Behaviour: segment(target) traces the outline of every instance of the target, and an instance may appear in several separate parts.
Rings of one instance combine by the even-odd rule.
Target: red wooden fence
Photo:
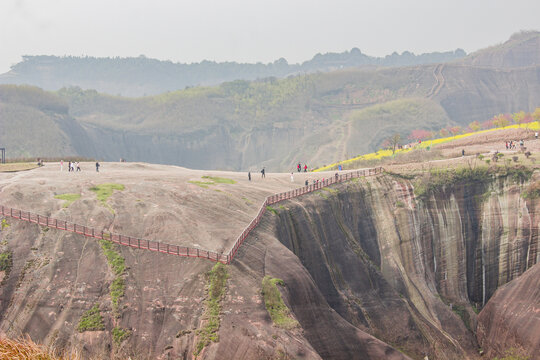
[[[34,223],[52,228],[68,231],[98,239],[108,240],[121,245],[185,257],[194,257],[207,259],[226,264],[230,264],[234,258],[238,250],[250,233],[259,223],[269,205],[315,191],[327,186],[355,178],[380,174],[383,170],[381,167],[350,172],[340,175],[336,173],[336,175],[319,182],[285,192],[269,196],[264,201],[259,210],[257,215],[242,232],[238,237],[228,254],[195,248],[173,245],[151,240],[137,238],[113,233],[103,230],[99,230],[85,226],[41,215],[4,206],[0,206],[0,215]]]

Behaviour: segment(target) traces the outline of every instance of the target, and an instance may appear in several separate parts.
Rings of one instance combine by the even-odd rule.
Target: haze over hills
[[[459,62],[447,64],[384,68],[354,68],[289,77],[284,79],[269,78],[250,82],[239,80],[212,87],[198,87],[137,99],[106,95],[75,87],[49,92],[34,87],[9,85],[0,86],[0,122],[4,130],[0,134],[0,143],[8,149],[8,156],[57,156],[76,155],[108,160],[123,158],[132,161],[172,164],[201,169],[255,170],[265,166],[271,171],[288,170],[299,161],[312,166],[319,166],[359,154],[376,150],[389,135],[398,133],[405,137],[414,129],[438,130],[449,125],[465,126],[474,121],[484,121],[497,114],[533,110],[540,105],[540,65],[508,69],[478,67]],[[505,44],[505,52],[513,49]]]
[[[480,50],[460,60],[460,62],[472,65],[503,68],[512,68],[540,65],[540,32],[536,31],[522,31],[511,36],[509,40],[499,45]]]
[[[153,95],[194,86],[210,86],[234,80],[253,80],[270,77],[280,78],[293,75],[317,72],[326,72],[338,69],[362,66],[375,66],[394,67],[446,62],[462,58],[467,54],[461,49],[445,52],[436,52],[417,55],[407,51],[400,54],[395,52],[383,58],[367,56],[357,48],[353,48],[350,52],[318,54],[311,59],[300,64],[290,64],[283,58],[267,64],[259,63],[254,64],[231,62],[219,63],[205,60],[199,63],[185,64],[147,58],[143,55],[136,58],[114,58],[39,56],[23,56],[23,61],[13,66],[8,73],[0,75],[0,84],[24,84],[37,86],[44,89],[56,91],[64,87],[76,86],[86,89],[94,89],[100,92],[131,97]]]

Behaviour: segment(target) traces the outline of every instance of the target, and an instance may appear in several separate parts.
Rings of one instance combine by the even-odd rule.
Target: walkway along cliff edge
[[[0,205],[0,215],[37,224],[43,226],[71,232],[98,239],[108,240],[121,245],[185,257],[193,257],[202,258],[225,264],[230,264],[233,260],[238,250],[250,233],[259,223],[267,209],[267,206],[308,193],[315,191],[333,184],[343,182],[355,178],[377,175],[383,172],[383,167],[372,168],[348,172],[325,180],[314,184],[269,196],[264,201],[259,210],[257,215],[242,232],[238,237],[228,254],[220,253],[203,249],[179,246],[151,240],[143,239],[112,233],[108,231],[98,230],[85,226],[29,212]]]

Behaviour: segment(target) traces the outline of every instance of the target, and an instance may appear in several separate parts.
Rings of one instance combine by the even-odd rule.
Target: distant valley
[[[536,56],[540,48],[539,32],[515,34],[510,40],[499,46],[483,50],[451,63],[400,67],[357,67],[278,78],[272,77],[253,81],[237,80],[206,87],[196,87],[139,98],[131,98],[108,95],[77,86],[54,91],[46,91],[32,86],[0,85],[0,142],[11,157],[41,157],[76,155],[111,161],[126,160],[179,165],[199,169],[254,170],[264,166],[271,171],[287,170],[299,161],[315,167],[377,149],[388,135],[398,133],[405,137],[414,129],[436,130],[453,125],[465,126],[474,121],[484,121],[497,114],[533,110],[540,105],[540,57]],[[490,58],[494,66],[487,66]]]

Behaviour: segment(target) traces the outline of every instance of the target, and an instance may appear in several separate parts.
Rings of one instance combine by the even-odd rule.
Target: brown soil
[[[33,169],[38,167],[38,165],[34,163],[8,163],[6,164],[0,164],[0,172],[14,172],[28,170]]]

